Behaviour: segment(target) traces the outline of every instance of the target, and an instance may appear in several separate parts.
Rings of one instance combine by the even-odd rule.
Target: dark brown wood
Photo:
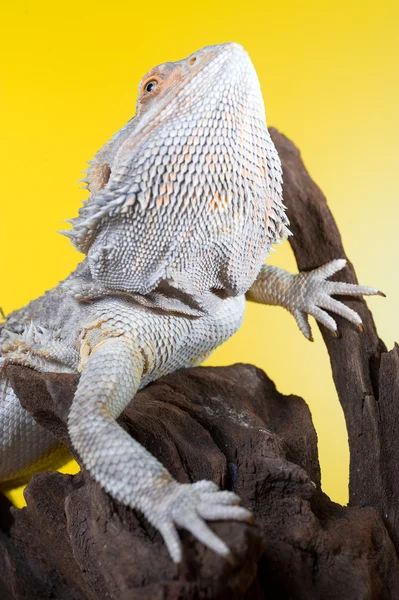
[[[133,600],[234,599],[255,600],[396,600],[399,596],[398,525],[399,478],[397,429],[399,398],[399,347],[388,353],[376,333],[372,317],[362,299],[347,301],[362,315],[365,333],[339,318],[340,340],[321,328],[330,356],[335,383],[346,417],[351,453],[350,507],[342,507],[331,502],[321,491],[316,436],[306,402],[295,396],[282,396],[264,373],[249,364],[223,368],[198,368],[175,372],[140,391],[118,422],[161,461],[181,483],[207,478],[226,489],[234,489],[255,515],[255,525],[231,522],[211,523],[212,527],[233,550],[234,563],[227,563],[183,531],[184,560],[179,570],[172,564],[160,535],[137,513],[112,501],[84,470],[75,476],[47,472],[34,476],[26,489],[27,508],[14,510],[0,493],[0,598],[6,600]],[[332,259],[345,256],[339,233],[320,189],[312,182],[294,145],[275,130],[271,132],[282,160],[284,173],[284,194],[294,235],[291,241],[300,270],[315,268]],[[41,374],[22,367],[8,366],[6,372],[24,407],[60,441],[69,447],[66,419],[78,380],[74,375]],[[356,281],[351,264],[338,277],[347,281]]]
[[[337,318],[341,337],[337,339],[321,325],[320,329],[329,353],[334,381],[345,416],[350,448],[350,504],[360,506],[373,506],[379,511],[385,522],[398,551],[399,548],[399,416],[398,347],[388,353],[384,344],[378,337],[372,316],[364,300],[343,298],[345,302],[359,313],[363,321],[365,331],[361,332],[353,325],[341,318]],[[346,257],[339,232],[322,192],[309,176],[297,148],[275,129],[271,129],[271,134],[282,161],[284,174],[284,201],[287,206],[293,235],[290,240],[300,271],[312,269],[333,259]],[[348,260],[348,266],[336,276],[340,280],[357,283],[354,268]]]
[[[179,570],[173,565],[160,536],[139,514],[112,501],[85,471],[76,476],[48,473],[35,475],[26,490],[27,508],[15,511],[0,529],[0,581],[5,597],[34,600],[59,599],[155,599],[216,598],[256,600],[313,599],[361,600],[399,597],[399,572],[396,552],[380,517],[373,508],[344,508],[331,502],[321,491],[316,436],[306,403],[297,396],[282,396],[263,372],[248,364],[222,368],[198,368],[180,371],[162,379],[139,393],[120,419],[121,425],[165,464],[178,481],[185,482],[208,478],[227,489],[234,489],[255,515],[255,525],[230,522],[215,523],[210,526],[231,546],[235,557],[234,564],[227,563],[183,531],[184,561]],[[22,367],[7,367],[8,377],[26,409],[61,440],[67,443],[66,416],[79,378],[69,375],[41,374]]]

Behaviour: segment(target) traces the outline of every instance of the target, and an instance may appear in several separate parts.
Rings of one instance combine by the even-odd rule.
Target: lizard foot
[[[180,563],[182,558],[182,547],[177,528],[184,528],[205,545],[228,560],[231,559],[231,553],[227,545],[206,525],[205,520],[234,520],[250,522],[252,518],[252,513],[239,505],[241,499],[231,491],[220,491],[217,485],[210,481],[203,480],[192,484],[179,484],[173,483],[162,496],[162,501],[158,500],[150,510],[143,506],[143,511],[147,518],[161,533],[172,559],[176,563]]]
[[[362,321],[357,312],[331,296],[336,295],[383,295],[378,289],[366,286],[341,282],[334,282],[326,280],[331,276],[345,267],[346,259],[336,259],[319,268],[309,272],[302,272],[296,275],[295,296],[292,303],[293,307],[289,308],[295,318],[300,329],[307,339],[313,341],[311,330],[308,320],[308,314],[312,316],[330,330],[337,335],[337,325],[335,321],[325,310],[330,311],[345,318],[356,325],[362,330]]]

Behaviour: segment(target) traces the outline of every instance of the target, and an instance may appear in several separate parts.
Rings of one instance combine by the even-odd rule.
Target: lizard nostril
[[[190,58],[188,62],[188,63],[190,66],[194,65],[197,59],[196,56],[194,56]]]

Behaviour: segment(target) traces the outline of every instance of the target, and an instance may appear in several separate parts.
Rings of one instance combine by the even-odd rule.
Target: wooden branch
[[[274,385],[260,370],[247,365],[236,365],[232,367],[187,369],[169,375],[139,393],[120,419],[120,424],[159,459],[179,481],[185,482],[208,478],[228,489],[234,489],[254,514],[256,526],[235,522],[222,522],[209,524],[233,550],[235,564],[227,563],[183,531],[184,560],[180,570],[173,565],[161,537],[139,514],[113,502],[84,470],[75,477],[49,472],[34,476],[26,491],[27,509],[13,511],[12,518],[0,526],[0,597],[18,599],[96,600],[185,599],[311,600],[321,598],[336,600],[364,600],[399,597],[399,570],[396,552],[380,517],[373,508],[343,508],[333,503],[321,492],[316,437],[307,406],[301,398],[279,394]],[[71,375],[43,374],[16,366],[7,368],[7,374],[24,407],[56,436],[68,444],[66,417],[79,378]]]
[[[378,337],[372,316],[363,299],[344,299],[342,300],[359,313],[363,321],[365,331],[361,333],[356,327],[344,319],[337,317],[341,337],[337,339],[321,325],[320,329],[329,353],[334,381],[345,416],[350,446],[350,505],[373,506],[379,511],[385,522],[397,549],[399,548],[399,355],[397,346],[388,353],[383,343]],[[283,192],[293,235],[290,240],[297,262],[299,270],[309,270],[324,264],[332,259],[346,257],[338,229],[321,190],[311,179],[303,163],[298,149],[284,136],[275,129],[270,129],[271,134],[282,161],[284,185]],[[348,261],[348,266],[336,276],[339,280],[357,284],[354,267]]]

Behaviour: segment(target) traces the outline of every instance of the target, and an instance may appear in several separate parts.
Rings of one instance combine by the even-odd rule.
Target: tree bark
[[[364,332],[360,332],[356,327],[344,319],[337,317],[341,337],[337,339],[323,325],[319,326],[329,353],[334,381],[346,420],[350,451],[350,504],[358,506],[374,506],[383,518],[397,550],[399,549],[399,447],[398,439],[399,405],[398,367],[399,363],[398,345],[389,352],[378,336],[372,316],[363,298],[350,299],[346,297],[343,301],[360,314],[364,325]],[[287,206],[293,235],[289,238],[300,271],[309,270],[336,258],[346,258],[339,231],[320,188],[312,181],[295,146],[275,129],[271,129],[271,134],[283,164],[284,180],[284,201]],[[353,266],[349,261],[347,267],[336,275],[339,280],[351,283],[358,283]]]

